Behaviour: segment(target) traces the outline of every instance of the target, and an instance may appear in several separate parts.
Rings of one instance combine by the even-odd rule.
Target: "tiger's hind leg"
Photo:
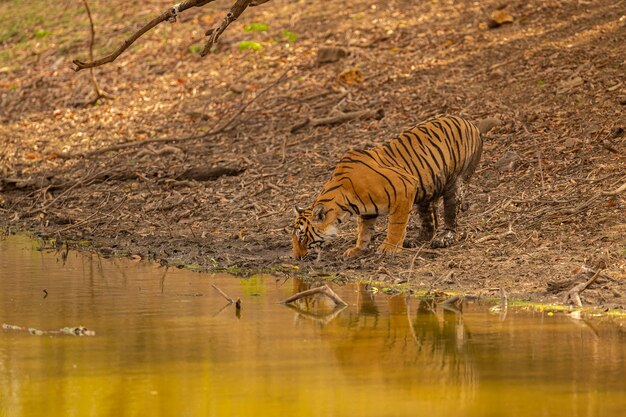
[[[443,230],[438,231],[431,242],[431,248],[443,248],[448,247],[454,243],[457,226],[457,216],[462,206],[462,196],[464,192],[464,187],[459,187],[458,184],[455,184],[451,187],[443,195],[444,200],[443,215],[444,224]]]
[[[433,202],[429,201],[427,202],[420,202],[417,206],[419,215],[421,222],[420,230],[417,239],[406,239],[404,243],[404,247],[416,247],[423,242],[429,242],[433,238],[435,231],[437,218],[436,217],[437,200]]]

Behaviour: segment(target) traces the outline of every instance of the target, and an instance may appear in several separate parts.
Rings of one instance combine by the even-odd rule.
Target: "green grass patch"
[[[285,30],[281,33],[281,37],[289,43],[293,43],[298,39],[298,35],[296,33],[286,30]]]
[[[238,45],[238,49],[241,51],[250,50],[259,51],[263,49],[262,45],[258,42],[254,41],[240,41]]]
[[[55,52],[59,55],[66,55],[82,44],[86,49],[89,35],[88,26],[88,20],[85,10],[79,2],[69,8],[67,1],[55,1],[33,0],[26,3],[20,0],[5,0],[0,2],[0,50],[0,64],[17,63],[24,59],[30,59],[33,54],[50,51]]]
[[[253,32],[251,33],[258,32],[266,31],[269,29],[268,25],[262,23],[258,23],[254,22],[254,23],[244,25],[243,30],[246,32]]]

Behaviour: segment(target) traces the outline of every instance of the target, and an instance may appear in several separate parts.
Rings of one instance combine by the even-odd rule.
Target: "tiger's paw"
[[[383,254],[392,254],[400,251],[401,250],[401,246],[388,243],[384,242],[378,247],[377,252]]]
[[[450,231],[444,231],[439,233],[435,236],[431,242],[431,248],[446,248],[452,245],[455,240],[455,236],[454,232]]]
[[[363,252],[362,249],[361,249],[357,247],[353,247],[348,249],[343,253],[343,258],[349,258],[354,257],[362,253]]]

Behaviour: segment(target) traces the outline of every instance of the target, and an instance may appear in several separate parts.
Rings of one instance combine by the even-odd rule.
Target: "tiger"
[[[388,215],[387,236],[377,249],[380,254],[392,254],[402,249],[406,235],[407,224],[413,207],[417,209],[422,224],[418,240],[429,242],[432,248],[446,248],[454,243],[457,226],[457,217],[461,208],[466,209],[463,199],[465,189],[480,161],[483,145],[482,132],[472,123],[460,117],[445,115],[434,117],[419,123],[380,146],[364,150],[353,150],[346,153],[337,164],[331,177],[309,209],[294,208],[296,218],[292,233],[293,257],[302,260],[312,248],[320,250],[323,244],[337,235],[339,226],[352,216],[356,216],[358,228],[356,244],[344,252],[343,258],[355,257],[365,251],[374,234],[376,222],[379,216]],[[443,197],[443,227],[436,231],[436,202]]]

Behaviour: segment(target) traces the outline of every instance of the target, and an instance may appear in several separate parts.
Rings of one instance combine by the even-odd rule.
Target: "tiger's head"
[[[319,249],[325,241],[337,235],[336,220],[336,216],[329,215],[332,210],[327,210],[322,204],[318,204],[312,209],[308,209],[294,208],[296,219],[292,233],[293,255],[294,259],[303,259],[311,249]]]

